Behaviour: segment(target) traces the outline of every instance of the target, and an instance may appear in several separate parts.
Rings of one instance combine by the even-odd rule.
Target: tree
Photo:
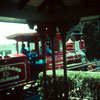
[[[94,21],[83,22],[84,25],[83,30],[83,34],[86,45],[86,52],[87,58],[91,60],[95,58],[97,59],[100,58],[100,36],[99,25],[99,21],[97,20],[92,20]]]

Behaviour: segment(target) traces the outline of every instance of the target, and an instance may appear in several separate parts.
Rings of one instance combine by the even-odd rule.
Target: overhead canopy
[[[96,18],[99,18],[100,13],[99,8],[100,10],[100,0],[1,0],[0,3],[0,21],[5,21],[27,23],[27,21],[33,21],[35,23],[39,22],[40,23],[46,22],[53,23],[60,22],[64,23],[68,21],[69,20],[80,18],[82,17],[81,21],[82,20],[87,20],[91,19],[91,17],[86,18],[88,17],[85,16],[97,16]],[[95,19],[95,17],[92,17],[93,20],[93,18]],[[1,18],[4,17],[6,18]]]
[[[40,40],[40,38],[39,33],[18,33],[11,35],[7,36],[7,39],[13,39],[18,41],[31,42],[35,42]],[[56,34],[56,38],[60,40],[61,40],[60,34]],[[47,35],[47,41],[49,38],[48,33]]]
[[[38,33],[22,33],[18,34],[15,34],[7,36],[8,39],[14,39],[18,41],[23,41],[26,42],[24,41],[29,42],[35,42],[36,40],[39,41],[40,40],[39,35]]]

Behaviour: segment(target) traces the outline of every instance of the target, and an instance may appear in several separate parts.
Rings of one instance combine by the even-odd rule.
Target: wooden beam
[[[90,1],[88,0],[81,0],[82,4],[86,7],[89,7],[90,5]]]
[[[23,9],[30,0],[20,0],[18,7],[21,9]]]

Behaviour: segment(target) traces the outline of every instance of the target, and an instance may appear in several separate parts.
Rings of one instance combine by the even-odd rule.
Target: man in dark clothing
[[[26,54],[24,55],[28,56],[28,52],[25,48],[25,44],[22,44],[22,48],[20,52],[21,53]]]

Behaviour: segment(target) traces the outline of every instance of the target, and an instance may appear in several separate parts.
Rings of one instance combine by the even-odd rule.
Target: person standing
[[[21,53],[26,55],[27,56],[28,56],[28,52],[25,48],[25,44],[22,44],[22,48],[20,52]]]
[[[46,43],[45,48],[46,55],[51,55],[52,54],[52,50],[50,48],[48,44],[47,45]],[[40,48],[40,52],[42,55],[42,45]]]

